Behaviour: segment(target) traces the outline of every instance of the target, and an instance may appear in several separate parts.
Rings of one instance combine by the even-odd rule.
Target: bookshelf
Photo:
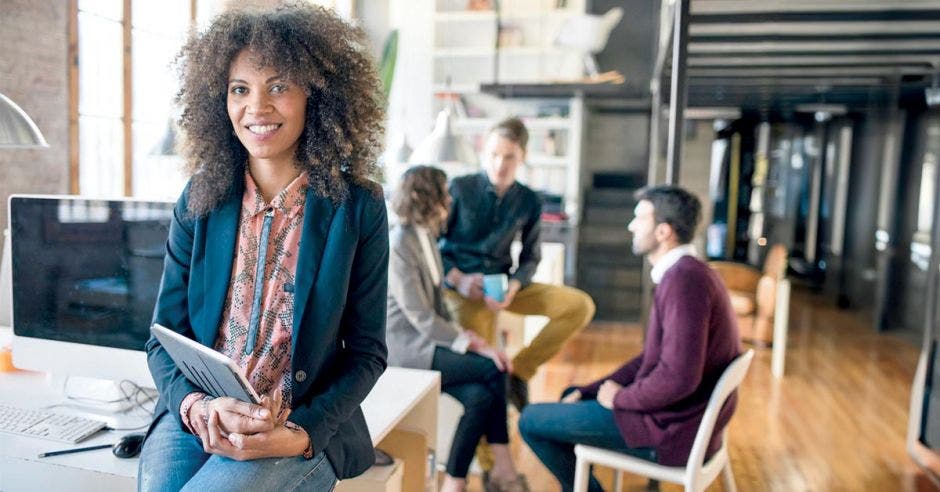
[[[577,224],[581,209],[580,176],[581,146],[584,111],[583,99],[577,96],[503,99],[481,91],[481,85],[499,83],[550,83],[575,80],[584,75],[580,52],[554,46],[553,40],[566,19],[585,12],[585,0],[519,0],[503,1],[499,16],[493,9],[469,10],[471,3],[487,4],[468,0],[433,0],[431,48],[432,110],[434,115],[449,104],[455,108],[454,131],[468,138],[479,154],[482,149],[487,130],[498,121],[509,116],[520,116],[530,132],[526,166],[520,170],[519,180],[534,190],[562,197],[569,224]],[[448,172],[455,175],[479,170],[477,163],[459,169],[449,168]]]

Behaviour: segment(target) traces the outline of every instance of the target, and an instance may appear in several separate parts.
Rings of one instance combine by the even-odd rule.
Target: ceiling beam
[[[758,53],[801,52],[808,53],[821,52],[891,51],[896,53],[905,52],[940,52],[940,40],[889,40],[867,41],[846,41],[832,40],[823,42],[813,41],[773,41],[751,42],[693,42],[689,44],[689,54]]]
[[[703,100],[710,99],[714,101],[711,105],[725,105],[720,102],[730,97],[745,98],[770,101],[784,99],[792,99],[806,97],[816,97],[817,101],[824,100],[828,102],[836,102],[835,98],[858,97],[877,97],[891,92],[891,88],[882,87],[876,88],[821,92],[805,87],[779,89],[771,89],[756,91],[751,88],[732,87],[726,88],[704,87],[698,88],[690,87],[689,97],[695,100],[695,106],[701,106]]]
[[[921,10],[940,9],[940,1],[930,0],[924,0],[905,2],[878,0],[790,0],[786,1],[772,0],[717,0],[699,1],[693,0],[691,4],[691,12],[693,16],[700,15],[716,15],[750,13],[782,13],[847,12]]]
[[[876,77],[851,78],[822,78],[818,77],[784,78],[769,77],[765,78],[701,78],[692,76],[689,83],[693,86],[765,86],[772,87],[777,86],[781,87],[802,86],[812,87],[849,86],[857,86],[861,87],[882,85],[889,82],[884,79]]]
[[[782,77],[829,76],[833,77],[858,76],[862,77],[881,76],[916,75],[933,74],[933,69],[925,66],[911,65],[896,66],[841,67],[817,67],[749,68],[732,67],[690,68],[690,76],[699,78],[714,77]]]
[[[834,37],[850,35],[901,34],[930,34],[935,35],[940,32],[940,21],[918,21],[825,21],[775,22],[708,23],[693,21],[690,27],[690,34],[693,39],[699,36],[745,36],[760,35],[764,36],[785,35],[826,35]]]
[[[688,67],[711,67],[734,66],[748,67],[767,66],[854,66],[907,64],[940,65],[940,54],[934,55],[918,55],[908,54],[890,55],[886,54],[874,55],[865,55],[848,54],[840,56],[788,55],[774,56],[689,56]]]
[[[688,107],[685,112],[685,119],[690,120],[699,120],[724,119],[735,120],[741,118],[741,109],[736,107]]]

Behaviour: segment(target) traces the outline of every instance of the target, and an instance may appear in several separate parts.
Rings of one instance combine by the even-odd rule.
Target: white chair
[[[609,450],[583,445],[575,445],[575,452],[577,459],[574,491],[583,492],[587,490],[590,473],[590,464],[598,464],[616,469],[615,490],[619,491],[622,471],[626,471],[654,479],[683,485],[686,491],[698,492],[703,490],[722,473],[726,491],[736,491],[725,435],[723,435],[721,448],[703,465],[704,458],[719,412],[729,396],[740,384],[746,374],[754,354],[753,349],[748,349],[745,353],[736,358],[725,370],[718,381],[706,407],[704,415],[696,435],[687,464],[683,467],[674,467],[664,466],[645,460]]]

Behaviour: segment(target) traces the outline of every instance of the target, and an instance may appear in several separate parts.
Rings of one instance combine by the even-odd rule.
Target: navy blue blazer
[[[307,430],[315,453],[325,450],[339,479],[359,475],[375,462],[371,439],[360,405],[386,367],[387,352],[385,338],[389,235],[384,199],[369,189],[350,183],[349,197],[338,205],[314,192],[312,186],[307,193],[296,277],[292,342],[292,410],[288,419]],[[188,211],[189,184],[177,202],[166,248],[165,266],[153,320],[211,348],[217,337],[233,265],[244,184],[240,179],[229,197],[205,218],[193,218]],[[157,340],[152,336],[147,343],[148,363],[160,395],[156,415],[166,412],[182,426],[178,408],[187,394],[201,390],[186,379]]]

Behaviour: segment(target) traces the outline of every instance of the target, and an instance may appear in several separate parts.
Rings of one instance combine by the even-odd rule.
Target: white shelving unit
[[[576,224],[580,215],[580,166],[583,117],[583,102],[581,98],[559,99],[526,98],[502,99],[479,92],[480,83],[543,83],[578,79],[584,74],[580,52],[554,46],[554,40],[566,19],[585,12],[585,0],[518,0],[502,1],[502,11],[499,16],[493,10],[467,11],[468,0],[432,0],[431,70],[432,74],[432,110],[434,114],[451,102],[440,94],[458,94],[460,99],[458,115],[454,122],[454,131],[469,138],[479,153],[487,130],[498,121],[509,116],[520,116],[526,124],[530,134],[526,167],[520,171],[519,179],[533,189],[561,196],[570,223]],[[480,168],[470,167],[445,170],[453,174],[472,172]]]

